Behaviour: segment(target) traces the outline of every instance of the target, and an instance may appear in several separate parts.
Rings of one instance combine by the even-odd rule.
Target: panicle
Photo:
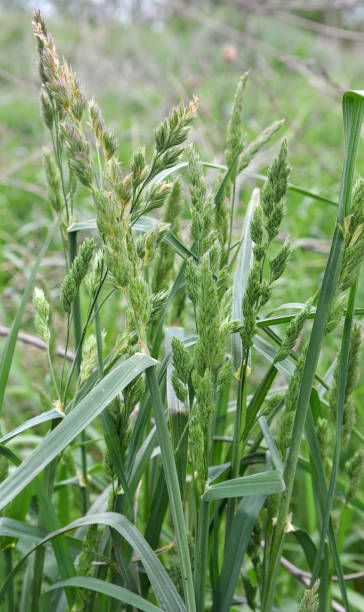
[[[299,612],[317,612],[319,609],[319,595],[318,590],[320,582],[321,581],[317,580],[312,588],[313,589],[305,589],[303,596],[299,605]]]
[[[286,358],[294,347],[303,328],[304,323],[308,318],[310,314],[312,305],[312,299],[309,299],[305,304],[303,308],[299,314],[291,320],[287,328],[285,336],[281,345],[275,356],[274,363],[276,363]]]
[[[235,94],[232,113],[227,130],[227,141],[226,160],[229,168],[237,154],[242,150],[243,146],[242,112],[244,95],[244,91],[248,80],[249,72],[247,72],[240,77]]]
[[[282,275],[286,267],[288,261],[291,254],[291,248],[290,243],[287,239],[281,248],[275,258],[274,258],[269,261],[270,271],[270,281],[271,283],[279,279]]]
[[[93,369],[96,365],[97,361],[97,350],[96,337],[92,334],[84,341],[82,349],[82,358],[80,372],[80,381],[85,382],[89,377]]]
[[[286,121],[283,119],[273,122],[271,125],[264,129],[262,133],[252,142],[244,149],[241,155],[239,162],[238,171],[240,172],[248,166],[250,162],[264,145],[267,143],[282,126]]]
[[[48,324],[49,320],[50,308],[49,304],[44,294],[43,290],[38,287],[35,287],[33,295],[33,304],[36,310],[35,325],[37,331],[44,342],[48,345],[50,338],[50,332]]]
[[[364,449],[359,449],[355,454],[346,461],[345,466],[345,470],[348,476],[349,480],[349,484],[346,495],[346,502],[348,503],[353,500],[356,496],[360,483],[361,477],[363,473],[364,467]]]
[[[61,286],[61,303],[64,310],[67,315],[70,316],[72,304],[79,290],[82,281],[86,275],[94,252],[95,244],[92,239],[86,238],[82,244],[69,272],[67,274]]]
[[[59,213],[63,207],[63,201],[61,191],[61,181],[59,171],[57,166],[51,153],[49,149],[43,147],[43,161],[47,180],[49,189],[48,190],[48,197],[51,204],[55,211]]]

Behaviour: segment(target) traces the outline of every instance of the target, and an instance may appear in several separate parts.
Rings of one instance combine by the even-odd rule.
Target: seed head
[[[49,318],[50,308],[49,304],[45,297],[43,290],[37,287],[35,287],[33,295],[33,304],[36,311],[35,324],[37,331],[44,342],[48,345],[50,338],[50,333],[48,325]]]
[[[61,212],[63,207],[63,203],[61,191],[61,184],[59,172],[58,168],[51,153],[49,149],[43,147],[43,159],[46,176],[49,188],[48,193],[49,200],[52,206],[56,212]]]

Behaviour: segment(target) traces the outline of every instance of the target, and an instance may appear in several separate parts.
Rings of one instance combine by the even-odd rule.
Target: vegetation
[[[40,222],[21,224],[24,234],[37,230],[37,252],[19,302],[12,311],[12,327],[6,329],[0,368],[0,404],[3,420],[0,448],[1,607],[5,610],[156,610],[221,611],[233,609],[294,610],[362,609],[360,584],[363,553],[358,527],[364,508],[360,484],[363,465],[359,378],[361,346],[360,268],[364,253],[364,179],[354,180],[364,105],[364,93],[350,89],[343,94],[344,155],[340,194],[311,191],[306,180],[300,187],[290,182],[290,143],[279,137],[285,122],[275,117],[258,136],[247,133],[244,105],[251,85],[248,71],[239,78],[226,130],[224,163],[216,163],[192,143],[200,102],[196,96],[172,110],[144,146],[137,146],[128,159],[94,98],[87,99],[70,65],[60,56],[40,12],[36,10],[33,25],[39,56],[40,104],[48,142],[42,153],[51,223],[45,211]],[[320,259],[324,274],[302,283],[293,266],[301,258],[281,232],[290,222],[291,203],[303,198],[319,209],[327,229],[333,228],[327,263]],[[254,162],[276,142],[265,176],[254,173]],[[21,367],[16,342],[27,341],[30,374]],[[38,272],[52,249],[50,278]],[[38,191],[31,177],[17,187]],[[3,271],[4,294],[12,282],[6,267]],[[26,313],[31,336],[20,331]],[[10,242],[5,246],[15,263],[16,247]],[[259,185],[241,188],[242,176]],[[53,267],[62,266],[62,279]],[[297,578],[306,586],[299,592]]]

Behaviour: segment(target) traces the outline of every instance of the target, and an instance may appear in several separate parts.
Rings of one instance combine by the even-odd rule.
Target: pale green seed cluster
[[[111,402],[107,409],[111,418],[113,423],[113,427],[118,439],[118,451],[122,463],[125,463],[126,454],[131,434],[131,429],[130,416],[133,410],[140,400],[145,390],[145,388],[143,376],[139,376],[123,390],[123,401],[118,396]],[[113,481],[117,476],[117,471],[110,451],[106,449],[104,455],[104,467],[105,471]]]
[[[342,267],[340,283],[342,289],[348,288],[357,280],[359,273],[361,264],[364,258],[364,234],[363,230],[364,216],[364,180],[360,178],[357,182],[353,190],[352,200],[351,215],[345,221],[345,241],[346,245]]]
[[[207,194],[207,188],[204,179],[204,173],[199,154],[192,144],[188,150],[189,174],[191,182],[190,191],[190,208],[192,220],[191,233],[191,238],[197,243],[200,254],[206,252],[209,246],[208,240],[210,236],[212,209],[212,196]]]
[[[272,123],[271,125],[264,129],[262,133],[253,141],[246,146],[243,150],[239,160],[238,167],[238,172],[240,172],[246,168],[255,156],[264,145],[267,144],[282,126],[285,122],[285,120],[279,120]]]
[[[329,333],[336,329],[336,328],[342,319],[346,305],[347,301],[346,295],[342,295],[338,294],[334,299],[329,316],[327,325],[326,332]]]
[[[92,299],[96,296],[100,286],[102,282],[105,271],[104,254],[103,250],[99,249],[95,254],[92,262],[92,266],[89,274],[85,278],[85,283],[88,291]]]
[[[227,129],[227,138],[226,161],[228,166],[230,166],[236,157],[242,151],[244,144],[244,136],[242,128],[242,113],[244,96],[244,92],[247,82],[249,73],[247,72],[242,76],[241,76],[236,90],[231,117]]]
[[[271,395],[271,396],[267,397],[264,403],[261,414],[264,416],[268,417],[268,416],[272,415],[279,406],[283,400],[285,396],[286,395],[282,392],[278,392]]]
[[[36,312],[35,321],[35,326],[38,333],[44,342],[48,345],[50,339],[49,320],[50,310],[50,306],[46,298],[42,289],[35,287],[33,295],[33,304]]]
[[[332,463],[331,459],[327,456],[327,451],[329,447],[331,439],[331,432],[329,427],[329,423],[327,419],[319,417],[317,421],[316,432],[321,455],[325,473],[328,482],[330,477],[332,467]]]
[[[57,213],[61,212],[64,204],[61,192],[61,183],[59,170],[49,149],[43,147],[43,158],[45,171],[49,189],[48,190],[48,197],[50,202],[52,206]]]
[[[162,242],[154,265],[152,286],[154,292],[167,289],[172,276],[175,257],[174,252],[166,243]],[[169,224],[170,228],[173,233],[177,234],[179,230],[179,214],[181,210],[181,204],[182,192],[181,183],[178,179],[174,184],[167,198],[162,219],[164,223]]]
[[[301,311],[297,316],[292,319],[287,328],[285,336],[281,345],[279,349],[276,354],[274,361],[276,363],[286,358],[294,347],[303,328],[305,322],[309,316],[311,311],[312,303],[312,299],[309,299],[306,303]]]
[[[363,473],[364,469],[364,450],[360,448],[345,464],[345,469],[349,479],[349,484],[346,495],[346,499],[347,503],[353,500],[356,496],[360,483],[361,477]]]
[[[156,149],[149,167],[146,162],[144,149],[139,148],[133,156],[129,173],[122,177],[121,165],[113,157],[108,161],[105,174],[111,190],[93,189],[93,197],[96,208],[98,228],[104,241],[106,262],[115,287],[122,289],[127,293],[129,304],[134,316],[134,322],[142,347],[146,347],[146,328],[163,306],[167,298],[165,287],[153,292],[145,279],[145,269],[156,257],[168,225],[163,224],[135,238],[132,226],[142,215],[167,203],[167,217],[175,215],[179,208],[180,186],[171,183],[151,182],[157,173],[168,168],[170,163],[181,155],[193,114],[197,107],[196,99],[186,108],[181,106],[173,111],[169,118],[155,132]],[[159,261],[159,272],[170,271],[173,266],[173,258],[169,258],[166,264],[161,255]],[[96,134],[102,130],[101,115],[97,112],[97,117],[93,119]],[[157,281],[153,283],[155,291],[158,287]]]
[[[82,358],[80,372],[80,379],[81,383],[86,381],[89,377],[97,362],[97,350],[96,337],[92,333],[84,342],[82,348]]]
[[[93,576],[94,570],[92,563],[95,559],[95,553],[98,547],[98,526],[95,524],[88,527],[86,536],[83,542],[83,549],[79,557],[78,564],[78,576]],[[77,612],[86,612],[88,603],[90,596],[90,592],[86,589],[78,589],[77,594],[77,602],[72,610],[77,610]]]
[[[256,319],[259,309],[266,304],[269,299],[273,282],[281,276],[286,266],[290,253],[290,248],[287,242],[281,247],[277,255],[269,261],[270,273],[269,281],[264,279],[264,265],[268,250],[273,239],[277,236],[284,212],[284,205],[282,200],[286,192],[289,169],[287,162],[287,145],[284,140],[278,156],[268,171],[268,176],[261,193],[261,203],[256,207],[250,227],[251,237],[254,244],[254,257],[242,303],[242,309],[244,321],[242,329],[240,333],[242,341],[244,357],[245,359],[253,343],[253,338],[256,332]]]
[[[319,596],[318,592],[319,584],[318,580],[311,589],[305,589],[303,596],[299,605],[299,612],[317,612],[319,609]]]
[[[66,61],[60,62],[56,50],[52,37],[48,34],[43,20],[39,11],[36,11],[34,17],[34,32],[38,41],[38,49],[40,57],[40,75],[44,86],[50,97],[57,105],[61,110],[72,114],[76,121],[81,121],[83,115],[86,107],[86,100],[80,88],[80,84],[73,74]]]
[[[188,385],[190,380],[190,376],[192,368],[192,360],[188,352],[180,339],[174,336],[172,339],[172,356],[174,369],[172,376],[172,382],[177,398],[185,404],[188,396]]]
[[[78,254],[75,258],[72,265],[63,282],[61,288],[61,304],[67,316],[70,316],[72,304],[79,290],[81,284],[87,273],[93,254],[95,246],[95,243],[93,239],[86,238],[81,245]]]
[[[356,387],[360,376],[360,363],[362,339],[361,329],[359,325],[355,325],[351,333],[347,377],[345,391],[343,423],[343,444],[346,445],[350,438],[353,427],[355,423],[355,405],[352,394]],[[339,361],[334,372],[333,383],[329,393],[329,401],[332,417],[335,422],[336,418],[339,371]]]
[[[306,356],[307,348],[307,344],[303,349],[301,354],[296,364],[294,372],[291,376],[285,398],[285,406],[281,415],[281,419],[276,438],[277,447],[280,452],[282,459],[284,459],[287,450],[290,445],[292,430],[301,382]]]
[[[62,134],[67,148],[69,164],[70,169],[73,171],[81,183],[87,187],[92,187],[94,178],[90,155],[90,149],[89,144],[78,125],[73,123],[69,120],[66,120],[62,125]]]

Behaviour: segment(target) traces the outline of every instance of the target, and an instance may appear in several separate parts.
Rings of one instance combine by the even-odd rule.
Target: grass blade
[[[237,478],[226,481],[210,486],[203,495],[203,501],[209,501],[228,498],[266,495],[284,492],[284,483],[281,474],[276,470],[270,470],[261,473]]]
[[[51,409],[26,421],[16,428],[4,436],[0,439],[0,443],[2,443],[13,438],[24,431],[33,427],[37,425],[51,420],[64,418],[64,416],[61,412],[55,409]]]
[[[180,563],[185,596],[187,607],[189,612],[195,612],[196,608],[193,580],[186,528],[184,518],[177,471],[163,405],[156,375],[154,368],[149,368],[146,373],[148,382],[149,389],[152,401],[163,465],[170,503],[170,507],[175,531]]]
[[[49,607],[45,608],[45,605],[49,606],[49,603],[46,604],[45,600],[46,594],[57,589],[68,587],[82,588],[100,593],[124,603],[131,605],[145,612],[155,612],[161,609],[138,595],[122,587],[104,581],[96,578],[85,576],[80,576],[58,582],[54,584],[45,591],[42,597],[43,601],[43,611],[49,610]]]
[[[29,551],[13,569],[12,573],[3,584],[0,591],[0,601],[3,596],[6,589],[7,583],[17,572],[25,560],[38,548],[54,538],[76,528],[96,524],[101,524],[110,527],[119,533],[130,545],[136,552],[142,562],[150,580],[155,595],[163,610],[167,612],[187,612],[182,600],[161,563],[158,558],[137,529],[126,517],[116,513],[110,512],[105,512],[83,517],[74,521],[68,525],[48,535]]]
[[[152,358],[141,354],[136,354],[117,367],[101,381],[94,388],[62,421],[39,445],[17,469],[8,476],[0,485],[0,509],[2,509],[21,491],[82,431],[97,417],[118,393],[138,375],[147,368],[156,363]]]
[[[254,496],[252,497],[244,498],[239,504],[232,523],[225,552],[223,565],[213,603],[212,612],[229,612],[235,589],[239,576],[246,549],[259,512],[265,500],[265,496]]]

